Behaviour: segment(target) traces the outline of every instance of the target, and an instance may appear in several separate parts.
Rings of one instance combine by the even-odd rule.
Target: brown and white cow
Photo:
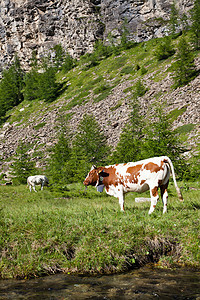
[[[158,191],[159,187],[161,191],[161,195],[163,203],[163,213],[167,212],[167,202],[168,196],[167,189],[169,181],[170,175],[170,168],[172,173],[173,179],[178,196],[181,201],[183,201],[183,196],[182,198],[181,192],[177,185],[174,169],[173,165],[170,159],[166,155],[161,157],[155,157],[143,160],[136,162],[131,162],[119,164],[111,165],[103,167],[97,167],[99,168],[93,166],[85,179],[83,183],[86,186],[91,185],[97,187],[97,190],[102,191],[105,186],[106,193],[119,199],[119,203],[122,211],[124,210],[124,194],[128,192],[144,192],[150,189],[151,203],[149,214],[151,214],[154,210],[156,205],[159,198]]]

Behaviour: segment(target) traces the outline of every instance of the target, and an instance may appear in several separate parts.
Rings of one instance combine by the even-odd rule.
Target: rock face
[[[166,33],[167,29],[165,20],[169,20],[170,10],[170,6],[174,1],[158,0],[74,0],[0,0],[0,55],[1,67],[9,64],[16,52],[21,59],[26,68],[34,49],[39,57],[55,45],[61,43],[64,48],[74,57],[79,57],[81,54],[92,51],[95,40],[102,38],[105,40],[110,32],[116,39],[120,38],[123,25],[125,20],[129,31],[129,39],[137,41],[147,40],[154,37],[160,37]],[[190,0],[177,0],[177,7],[181,13],[186,13],[191,7],[194,1]]]

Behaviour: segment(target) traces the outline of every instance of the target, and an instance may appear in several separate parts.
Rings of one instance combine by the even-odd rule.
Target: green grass
[[[120,73],[123,74],[134,74],[135,72],[135,68],[132,66],[126,65],[128,66],[126,66],[122,69]]]
[[[38,193],[31,192],[24,186],[0,186],[0,250],[1,254],[0,267],[0,277],[5,278],[27,278],[60,272],[73,273],[112,273],[125,271],[153,260],[155,262],[160,258],[159,263],[161,267],[178,265],[200,266],[200,256],[199,252],[200,242],[199,233],[200,201],[199,190],[192,190],[188,189],[183,191],[184,203],[179,202],[173,184],[169,189],[169,197],[168,214],[162,215],[162,203],[159,201],[153,214],[149,217],[148,212],[150,203],[135,203],[134,197],[139,196],[135,193],[127,194],[125,204],[125,213],[120,212],[118,200],[103,193],[97,193],[94,187],[89,187],[85,194],[83,184],[71,184],[63,195],[55,195],[46,188],[41,192],[38,187]],[[198,183],[187,184],[198,188]],[[149,197],[148,193],[141,195]]]
[[[186,111],[187,107],[187,105],[185,106],[180,109],[177,108],[171,111],[168,115],[169,118],[171,122],[175,121],[176,119]]]
[[[176,128],[175,132],[179,134],[180,139],[182,142],[186,142],[188,139],[188,134],[195,129],[196,125],[194,124],[186,124],[181,126],[177,128]]]
[[[33,116],[34,119],[37,119],[38,116],[44,114],[46,110],[49,105],[43,101],[36,100],[34,101],[24,101],[18,105],[19,106],[13,108],[12,110],[8,111],[7,116],[10,116],[8,120],[12,125],[13,122],[17,122],[19,123],[18,126],[21,125],[26,124],[31,116]],[[24,111],[20,111],[21,108],[24,108]],[[41,109],[42,106],[42,111]]]
[[[112,111],[114,111],[122,105],[122,100],[119,100],[117,104],[109,109]]]
[[[34,129],[37,130],[45,126],[46,124],[46,122],[41,122],[43,123],[40,123],[34,126]]]

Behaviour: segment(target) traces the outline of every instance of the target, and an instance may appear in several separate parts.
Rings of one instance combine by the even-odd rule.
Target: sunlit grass
[[[57,272],[104,273],[120,272],[135,266],[144,260],[148,261],[153,252],[155,257],[163,256],[160,262],[162,266],[170,266],[176,264],[199,266],[199,231],[200,203],[199,190],[184,190],[183,194],[185,200],[182,204],[178,199],[173,185],[170,184],[168,214],[162,215],[162,202],[159,201],[153,214],[149,217],[148,213],[150,202],[136,203],[133,198],[140,196],[132,192],[126,195],[125,212],[120,211],[118,200],[103,193],[97,193],[94,187],[90,187],[85,194],[83,184],[72,184],[68,186],[68,191],[61,195],[53,195],[51,191],[46,188],[41,192],[38,188],[38,193],[32,193],[24,186],[13,187],[0,186],[0,249],[1,253],[0,270],[2,278],[16,277],[23,278]],[[167,247],[170,243],[179,249],[177,254],[175,250],[163,253],[162,247]],[[150,244],[160,242],[159,246],[156,251]],[[148,192],[141,196],[149,197]]]

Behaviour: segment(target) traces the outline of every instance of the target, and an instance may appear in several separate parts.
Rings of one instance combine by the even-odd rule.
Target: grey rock
[[[167,31],[165,20],[169,20],[170,6],[174,0],[167,1],[159,0],[128,0],[124,1],[118,0],[60,0],[56,1],[46,0],[2,0],[0,3],[0,40],[3,46],[0,46],[0,58],[2,66],[10,63],[15,53],[21,58],[25,68],[29,67],[28,63],[31,57],[33,48],[39,55],[53,46],[60,43],[72,56],[77,58],[84,53],[93,51],[94,41],[101,38],[108,42],[108,34],[111,33],[115,36],[116,42],[118,42],[123,28],[124,21],[126,20],[130,39],[138,42],[165,35]],[[187,13],[192,6],[193,0],[177,0],[177,6],[181,13]],[[46,41],[50,42],[47,44],[42,44]]]

